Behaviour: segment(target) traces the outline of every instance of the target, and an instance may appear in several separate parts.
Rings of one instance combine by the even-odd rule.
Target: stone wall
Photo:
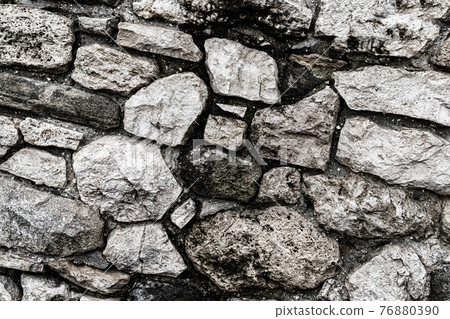
[[[122,0],[75,1],[15,0],[0,3],[0,300],[449,300],[450,184],[450,0],[359,1],[343,0],[265,0]]]

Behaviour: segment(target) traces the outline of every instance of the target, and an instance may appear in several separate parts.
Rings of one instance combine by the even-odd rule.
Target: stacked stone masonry
[[[450,300],[450,212],[450,1],[251,0],[237,1],[199,0],[139,0],[61,1],[0,1],[0,300],[306,300]]]

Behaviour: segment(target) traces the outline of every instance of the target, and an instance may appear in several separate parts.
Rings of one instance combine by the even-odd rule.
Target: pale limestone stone
[[[209,115],[205,129],[204,136],[205,141],[209,143],[221,146],[229,150],[235,151],[243,146],[243,140],[245,132],[247,128],[247,124],[240,120],[225,117],[221,116]]]
[[[175,210],[171,215],[171,219],[174,224],[178,226],[177,227],[181,229],[186,226],[195,215],[196,213],[196,206],[195,202],[191,199],[188,199],[178,207]]]

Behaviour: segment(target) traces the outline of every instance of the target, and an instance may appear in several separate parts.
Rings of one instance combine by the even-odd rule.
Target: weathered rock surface
[[[45,151],[33,148],[24,148],[15,153],[6,161],[0,165],[0,169],[20,177],[28,179],[34,182],[38,185],[44,185],[52,187],[60,188],[64,187],[66,180],[66,162],[63,157],[55,156]]]
[[[137,224],[118,227],[108,235],[107,245],[104,251],[104,256],[119,269],[127,272],[177,277],[187,268],[182,258],[169,239],[163,227],[159,224]]]
[[[23,291],[23,296],[22,301],[69,301],[78,299],[76,295],[70,291],[69,285],[55,278],[45,275],[35,275],[23,273],[21,277],[21,283]]]
[[[430,295],[428,300],[435,301],[450,301],[450,266],[446,265],[448,266],[436,270],[431,273],[431,290]]]
[[[1,177],[0,182],[0,245],[9,248],[23,249],[33,253],[51,255],[66,256],[92,250],[103,245],[103,222],[97,213],[81,202],[57,196],[50,193],[36,190],[19,182]]]
[[[92,34],[105,35],[111,35],[117,26],[117,20],[114,18],[100,18],[82,17],[78,17],[78,21],[80,29],[84,32]]]
[[[334,279],[329,279],[324,282],[324,283],[320,291],[317,296],[318,300],[333,301],[348,301],[349,299],[348,293],[343,283]]]
[[[28,69],[40,70],[57,72],[61,73],[67,70],[68,66],[72,59],[72,45],[75,39],[72,27],[73,23],[71,19],[47,11],[16,5],[0,5],[0,28],[1,32],[0,43],[0,66],[19,66]]]
[[[443,1],[381,1],[363,0],[356,2],[349,0],[342,1],[324,0],[320,3],[319,15],[315,25],[315,34],[321,36],[331,36],[336,37],[334,41],[335,47],[344,50],[363,52],[379,55],[389,55],[409,58],[424,50],[429,43],[438,37],[440,28],[433,20],[447,16],[449,3],[447,0]]]
[[[200,215],[199,217],[202,219],[208,216],[213,215],[219,212],[229,210],[233,210],[242,207],[236,202],[231,201],[216,199],[207,199],[202,201],[202,205]]]
[[[17,127],[16,121],[12,118],[7,117],[3,116],[0,116],[0,157],[4,156],[11,147],[15,146],[20,143],[20,136]]]
[[[20,289],[16,283],[10,278],[5,276],[0,275],[0,301],[18,301],[21,299],[22,295]]]
[[[38,146],[53,146],[61,148],[65,148],[73,150],[77,149],[83,137],[83,133],[79,132],[43,121],[31,118],[27,118],[19,124],[20,130],[26,142]]]
[[[353,171],[370,173],[381,177],[389,183],[429,189],[444,195],[450,194],[450,142],[430,132],[418,129],[402,128],[388,128],[382,127],[370,120],[360,117],[348,118],[340,135],[336,158],[339,162],[350,167]]]
[[[111,264],[110,263],[106,261],[102,254],[102,250],[96,250],[84,254],[76,256],[73,260],[73,263],[77,265],[85,265],[100,269],[106,270],[106,269],[110,268]]]
[[[171,215],[171,221],[180,229],[186,226],[195,215],[196,213],[196,206],[195,202],[191,199],[188,199],[178,207],[175,210]]]
[[[442,220],[441,219],[442,225],[442,232],[443,237],[446,241],[450,243],[450,199],[445,199],[443,203]]]
[[[325,175],[317,175],[305,177],[306,194],[313,200],[315,213],[318,222],[327,229],[331,229],[347,235],[362,238],[390,238],[396,236],[412,235],[416,237],[426,237],[434,233],[439,221],[442,208],[442,202],[435,196],[428,196],[414,197],[413,193],[407,192],[399,187],[394,187],[379,183],[361,175],[351,173],[344,178],[338,178]]]
[[[206,142],[224,147],[225,148],[232,151],[236,151],[243,146],[243,140],[245,132],[247,128],[247,124],[243,121],[235,119],[225,117],[221,116],[209,115],[205,129],[204,134],[204,138]]]
[[[278,206],[254,212],[248,211],[241,215],[236,211],[225,211],[195,224],[188,234],[186,241],[186,252],[198,270],[208,276],[222,289],[228,291],[236,291],[250,287],[270,288],[281,287],[289,290],[314,288],[327,279],[336,274],[335,263],[339,262],[339,250],[337,242],[329,238],[310,222],[293,209]]]
[[[182,190],[164,161],[159,147],[147,140],[139,140],[121,136],[105,136],[82,148],[73,155],[73,167],[77,180],[78,188],[82,201],[90,205],[99,207],[102,213],[108,215],[121,222],[130,222],[160,219],[177,199]]]
[[[332,136],[336,125],[339,108],[339,96],[328,87],[296,103],[297,104],[262,109],[256,112],[251,126],[252,130],[251,136],[254,144],[260,146],[259,153],[263,158],[273,159],[292,164],[313,168],[325,169],[330,156]]]
[[[85,46],[78,49],[76,59],[74,63],[75,67],[71,76],[74,81],[89,89],[96,90],[104,90],[127,96],[137,89],[141,88],[154,80],[158,75],[159,69],[157,63],[152,59],[134,56],[120,50],[106,46],[97,44]]]
[[[52,115],[56,117],[83,124],[87,124],[98,128],[107,129],[119,126],[119,106],[112,100],[103,96],[91,94],[68,86],[35,80],[3,72],[0,75],[0,105],[41,114]]]
[[[130,293],[127,300],[134,301],[187,301],[185,300],[193,301],[214,300],[214,296],[204,296],[201,291],[193,287],[187,285],[170,283],[156,281],[148,279],[150,280],[137,282]]]
[[[262,174],[261,167],[251,158],[243,158],[239,156],[233,156],[215,148],[203,147],[195,147],[194,150],[185,156],[182,173],[183,177],[191,187],[194,192],[204,197],[228,199],[236,200],[244,202],[248,201],[257,194],[257,182]]]
[[[119,23],[119,32],[117,36],[117,41],[119,45],[138,50],[190,61],[197,62],[201,61],[203,57],[203,54],[193,41],[193,37],[189,34],[177,30],[147,25],[128,23],[123,23]]]
[[[121,272],[116,270],[109,270],[105,271],[86,266],[77,266],[67,261],[56,261],[48,263],[49,267],[61,276],[69,281],[90,291],[91,291],[103,294],[113,294],[121,291],[130,281],[130,275]]]
[[[258,196],[255,201],[262,202],[278,202],[290,204],[296,204],[302,197],[301,174],[297,169],[289,167],[279,167],[271,170],[264,174],[261,182]]]
[[[139,91],[128,100],[125,105],[124,122],[124,128],[132,134],[154,140],[162,144],[172,146],[176,146],[184,143],[188,137],[188,133],[193,124],[205,108],[208,95],[208,90],[204,82],[193,73],[188,72],[174,75],[160,79]]]
[[[217,93],[226,96],[237,96],[252,101],[261,101],[267,104],[274,104],[280,102],[281,95],[278,88],[278,68],[274,59],[264,52],[249,48],[237,42],[226,39],[212,38],[205,41],[206,59],[206,66],[210,78],[212,90]]]
[[[243,119],[247,111],[247,109],[248,108],[239,106],[224,104],[219,104],[218,102],[217,106],[224,111],[231,113]]]
[[[339,93],[344,99],[349,107],[354,110],[371,111],[403,115],[435,122],[443,125],[450,126],[450,106],[447,102],[450,98],[450,75],[441,72],[429,71],[420,71],[414,72],[382,66],[372,66],[353,71],[343,71],[334,73],[335,86]],[[401,88],[395,90],[392,88]]]
[[[44,272],[44,265],[41,257],[22,255],[8,251],[0,251],[0,268],[6,268],[19,270],[27,272],[33,272],[40,273]]]

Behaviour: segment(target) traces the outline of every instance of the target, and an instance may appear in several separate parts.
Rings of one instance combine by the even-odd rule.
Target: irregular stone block
[[[391,184],[429,189],[444,195],[450,195],[450,142],[430,132],[420,129],[400,128],[385,128],[370,120],[361,117],[347,118],[341,133],[336,156],[337,160],[357,172],[364,172],[379,176]]]
[[[338,243],[328,237],[298,212],[290,208],[277,206],[256,211],[246,211],[241,214],[237,211],[228,211],[220,213],[195,224],[188,233],[186,240],[186,251],[197,270],[206,275],[217,285],[225,291],[237,291],[247,288],[257,287],[267,289],[279,287],[290,290],[314,288],[327,279],[333,277],[336,273],[335,265],[339,260],[339,250]]]
[[[338,49],[361,52],[365,52],[377,55],[389,55],[409,58],[424,50],[428,44],[439,36],[439,26],[434,23],[434,19],[444,18],[448,13],[449,5],[448,1],[408,1],[403,0],[397,1],[384,1],[362,0],[356,2],[351,0],[338,1],[332,0],[323,0],[320,4],[318,18],[315,25],[315,34],[319,36],[334,36],[334,46]]]
[[[49,123],[39,120],[31,118],[27,118],[19,124],[20,130],[26,142],[38,146],[53,146],[61,148],[65,148],[73,150],[77,149],[83,137],[83,133]]]
[[[325,169],[330,156],[332,136],[337,122],[339,107],[339,96],[328,87],[313,95],[298,102],[296,104],[262,109],[256,112],[251,125],[251,136],[261,157],[312,168]]]
[[[97,212],[92,210],[81,202],[57,196],[47,192],[36,190],[19,182],[1,177],[0,182],[0,245],[8,248],[23,249],[33,253],[49,255],[66,256],[95,249],[103,245],[103,222]]]
[[[189,223],[191,219],[195,216],[196,212],[196,206],[195,202],[191,199],[188,199],[182,204],[178,207],[175,210],[171,215],[171,220],[177,227],[181,229]]]
[[[236,106],[235,105],[219,104],[218,102],[217,106],[222,109],[222,110],[233,114],[243,119],[247,111],[247,109],[246,107]]]
[[[290,204],[295,204],[302,198],[301,175],[298,169],[287,167],[278,167],[271,170],[264,174],[262,179],[258,196],[256,199],[257,202],[278,202]]]
[[[106,261],[102,254],[102,250],[96,250],[84,254],[76,256],[73,260],[73,263],[77,265],[86,265],[99,269],[105,270],[110,268],[111,264],[110,263]]]
[[[0,157],[4,156],[11,147],[15,146],[20,143],[20,136],[17,127],[16,121],[12,118],[7,117],[3,116],[0,116]]]
[[[58,188],[63,188],[66,182],[66,162],[64,158],[57,156],[55,156],[45,151],[32,148],[24,148],[13,154],[10,158],[0,165],[0,169],[20,177],[28,179],[34,182],[38,185],[45,185]]]
[[[380,238],[384,239],[399,236],[413,235],[415,237],[426,237],[435,233],[442,209],[442,202],[435,196],[427,196],[415,197],[413,193],[407,192],[399,187],[394,187],[379,183],[361,175],[351,173],[344,178],[339,178],[323,175],[308,176],[304,178],[306,189],[306,194],[313,200],[315,213],[318,222],[328,230],[333,230],[349,236],[364,238]]]
[[[177,277],[187,268],[182,258],[169,239],[163,227],[159,224],[151,223],[146,224],[137,224],[122,226],[115,229],[109,234],[106,247],[103,253],[107,260],[114,264],[120,270],[127,272]]]
[[[78,123],[91,125],[98,128],[107,129],[118,127],[119,123],[120,107],[112,100],[103,96],[91,94],[68,86],[40,81],[27,78],[6,73],[0,73],[0,104],[7,107],[49,115],[51,114],[57,117]]]
[[[160,79],[154,82],[147,87],[142,89],[135,94],[125,103],[124,120],[124,127],[126,131],[138,136],[148,138],[169,146],[176,146],[184,143],[193,124],[206,106],[206,102],[208,95],[208,91],[207,87],[203,81],[193,73],[188,72],[174,75]]]
[[[123,23],[119,23],[119,32],[117,36],[117,42],[121,46],[147,52],[158,54],[189,61],[198,62],[202,60],[203,54],[193,41],[193,37],[189,34],[176,30],[154,26],[121,22]]]
[[[226,96],[237,96],[252,101],[259,101],[269,104],[275,104],[280,102],[281,96],[278,87],[278,68],[274,59],[265,52],[249,48],[244,46],[238,42],[225,39],[213,38],[205,40],[206,60],[206,66],[210,78],[212,90],[217,93]]]
[[[23,296],[22,301],[67,301],[76,300],[80,297],[71,292],[69,285],[53,277],[45,275],[36,275],[23,273],[21,276],[21,283],[23,291]]]
[[[0,66],[19,66],[27,69],[40,70],[61,73],[67,71],[68,66],[72,59],[72,45],[75,39],[72,27],[73,23],[71,19],[47,11],[16,5],[0,5],[0,29],[2,32],[0,39]]]
[[[33,272],[40,273],[44,272],[44,266],[42,258],[35,256],[20,255],[16,253],[9,251],[0,251],[0,268],[5,268],[14,269],[27,272]]]
[[[74,71],[71,76],[74,81],[89,89],[96,90],[103,90],[127,96],[137,89],[141,88],[154,80],[158,75],[159,69],[155,60],[147,58],[137,57],[109,47],[97,44],[85,46],[78,49],[76,58]]]
[[[19,286],[9,277],[5,277],[7,276],[0,275],[0,301],[17,301],[21,300],[22,295]]]
[[[224,200],[212,199],[202,200],[202,206],[201,210],[200,215],[199,217],[202,219],[208,216],[213,215],[219,212],[228,210],[232,210],[237,208],[241,208],[241,206],[236,202]]]
[[[335,87],[351,109],[396,114],[432,121],[443,125],[450,126],[450,106],[448,102],[450,95],[448,88],[450,84],[450,75],[441,72],[429,71],[414,72],[382,66],[372,66],[353,71],[346,71],[336,72],[333,77],[335,81]],[[392,88],[402,88],[396,91]]]
[[[99,18],[83,17],[79,17],[78,20],[79,26],[82,31],[87,33],[101,35],[111,35],[117,26],[117,20],[114,18]]]
[[[107,136],[99,139],[76,152],[73,157],[73,168],[76,176],[78,189],[82,201],[90,205],[98,207],[102,213],[122,222],[132,222],[148,220],[159,220],[178,198],[182,191],[182,187],[178,184],[164,161],[159,147],[147,140],[130,138],[123,136]]]
[[[236,151],[243,146],[243,139],[247,128],[247,124],[243,121],[220,116],[209,115],[206,125],[204,133],[204,138],[206,142],[224,147],[225,148],[232,151]]]
[[[105,271],[89,267],[90,266],[77,266],[68,261],[54,261],[48,263],[49,267],[61,276],[69,281],[90,291],[91,291],[103,294],[113,294],[122,291],[129,282],[130,280],[130,275],[121,272],[116,270],[109,270]]]

